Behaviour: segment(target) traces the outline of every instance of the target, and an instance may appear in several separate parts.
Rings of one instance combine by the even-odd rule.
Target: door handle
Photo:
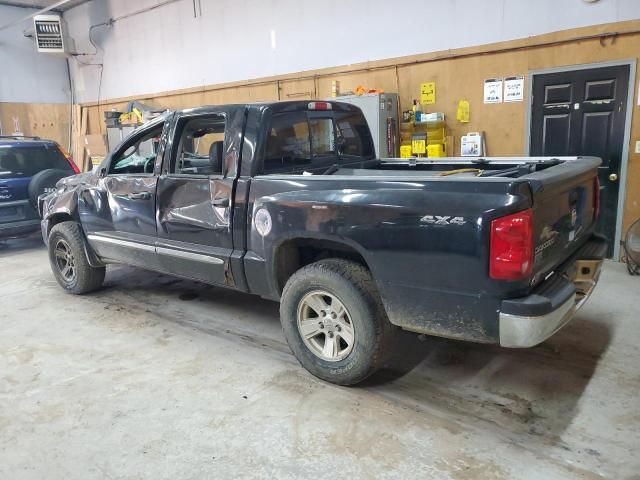
[[[212,199],[212,205],[218,207],[225,208],[229,207],[230,202],[229,201],[229,197],[219,197],[221,198],[216,198]]]
[[[135,200],[143,200],[150,199],[152,195],[148,192],[133,192],[129,194],[126,196],[130,199]]]
[[[611,182],[614,182],[618,180],[618,175],[615,173],[611,173],[608,177]]]

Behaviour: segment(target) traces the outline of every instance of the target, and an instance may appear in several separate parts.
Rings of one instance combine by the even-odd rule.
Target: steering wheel
[[[154,167],[154,163],[155,157],[151,157],[147,159],[144,164],[144,173],[153,173]],[[150,165],[150,169],[149,167]]]

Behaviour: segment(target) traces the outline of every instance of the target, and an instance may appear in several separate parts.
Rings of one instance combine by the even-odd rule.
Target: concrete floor
[[[608,263],[594,297],[569,326],[538,348],[520,351],[407,335],[392,367],[358,388],[342,388],[318,381],[298,365],[282,338],[276,303],[126,267],[110,267],[103,291],[79,298],[63,294],[51,275],[45,251],[37,238],[0,244],[0,479],[142,478],[306,478],[336,476],[343,478],[418,478],[495,479],[640,478],[640,349],[640,278],[629,277],[621,264]]]

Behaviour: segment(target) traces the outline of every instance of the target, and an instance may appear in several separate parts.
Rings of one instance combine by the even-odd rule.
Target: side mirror
[[[99,177],[102,178],[106,176],[107,171],[106,167],[102,167],[99,172]]]

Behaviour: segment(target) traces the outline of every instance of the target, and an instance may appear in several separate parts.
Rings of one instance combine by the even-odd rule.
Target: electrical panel
[[[47,15],[37,15],[33,18],[34,24],[37,51],[43,53],[65,54],[70,53],[72,47],[70,39],[66,35],[66,27],[63,21],[59,15],[45,14]]]
[[[330,98],[327,100],[348,103],[357,106],[362,110],[371,132],[376,153],[378,158],[397,158],[399,150],[398,127],[398,95],[395,93],[378,93],[374,94],[354,95],[344,95]]]

